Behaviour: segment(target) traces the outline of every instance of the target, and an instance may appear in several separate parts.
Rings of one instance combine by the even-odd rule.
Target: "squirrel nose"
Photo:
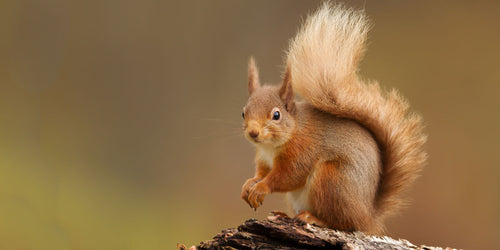
[[[259,132],[255,130],[251,130],[249,133],[249,136],[253,138],[256,138],[259,134]]]

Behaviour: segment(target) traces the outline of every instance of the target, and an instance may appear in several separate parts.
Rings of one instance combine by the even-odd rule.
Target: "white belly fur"
[[[258,146],[257,148],[258,152],[258,156],[259,160],[267,164],[271,170],[273,167],[273,163],[276,152],[276,150],[275,149],[270,147]]]
[[[302,211],[310,211],[309,195],[309,191],[307,183],[303,188],[290,192],[288,192],[286,196],[288,200],[289,205],[295,214],[297,214]]]

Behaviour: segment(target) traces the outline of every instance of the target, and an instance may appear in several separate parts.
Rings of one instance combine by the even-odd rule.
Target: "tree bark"
[[[444,249],[439,247],[417,246],[405,240],[396,240],[386,236],[369,236],[359,232],[344,232],[326,228],[322,228],[314,225],[300,223],[293,220],[281,212],[273,212],[266,220],[258,220],[252,219],[248,220],[237,228],[224,229],[212,239],[201,243],[197,246],[193,246],[189,249],[281,249],[289,250],[296,249],[430,249]],[[184,245],[178,244],[177,249],[188,249]]]

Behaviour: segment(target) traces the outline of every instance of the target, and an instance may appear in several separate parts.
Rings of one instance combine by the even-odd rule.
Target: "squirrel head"
[[[248,69],[248,89],[250,96],[242,114],[244,120],[243,124],[244,134],[248,140],[258,146],[273,147],[279,147],[288,141],[291,137],[296,127],[296,117],[294,95],[291,84],[291,77],[289,68],[288,67],[281,86],[260,86],[259,80],[258,71],[253,58],[250,58]]]

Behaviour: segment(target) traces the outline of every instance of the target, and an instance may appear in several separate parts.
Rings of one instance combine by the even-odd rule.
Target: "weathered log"
[[[193,246],[189,249],[285,249],[287,250],[297,249],[444,249],[439,247],[417,246],[406,240],[398,240],[385,236],[372,236],[357,232],[344,232],[326,228],[322,228],[314,225],[301,223],[290,218],[281,212],[273,212],[266,220],[258,220],[252,219],[248,220],[237,228],[224,229],[211,240],[202,242],[197,246]],[[183,245],[178,245],[178,249],[188,249]]]

